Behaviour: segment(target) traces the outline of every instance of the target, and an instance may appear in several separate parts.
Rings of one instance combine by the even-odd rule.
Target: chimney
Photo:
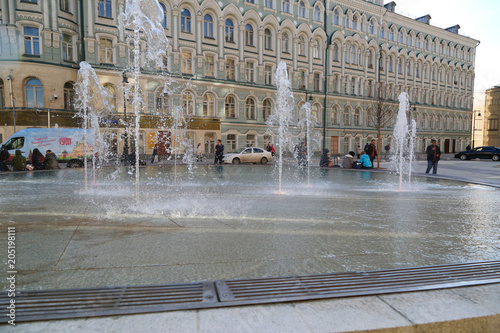
[[[392,2],[385,4],[384,6],[387,10],[391,12],[395,12],[396,4],[393,0]]]

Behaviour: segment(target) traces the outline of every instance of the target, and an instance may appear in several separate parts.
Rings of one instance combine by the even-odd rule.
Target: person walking
[[[428,174],[432,167],[433,173],[433,174],[437,174],[438,162],[440,160],[441,152],[439,146],[436,145],[436,141],[437,140],[433,139],[431,141],[431,145],[430,145],[426,148],[426,152],[427,156],[428,166],[425,173]]]
[[[376,157],[378,156],[376,148],[376,141],[377,140],[373,139],[371,140],[371,144],[369,144],[365,147],[365,151],[369,157],[370,161],[373,167],[374,163],[373,162]]]
[[[221,141],[220,138],[218,141],[217,139],[217,144],[215,148],[215,158],[214,163],[215,165],[219,164],[222,165],[223,161],[224,146]]]
[[[198,143],[196,150],[197,162],[202,162],[203,158],[203,151],[201,143]]]
[[[271,144],[271,153],[274,158],[275,153],[275,149],[273,144]]]
[[[158,153],[158,146],[156,143],[153,149],[152,156],[151,164],[155,163],[154,162],[154,160]]]

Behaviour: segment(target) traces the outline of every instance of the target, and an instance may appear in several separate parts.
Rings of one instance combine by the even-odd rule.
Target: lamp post
[[[312,92],[310,92],[306,90],[305,97],[306,102],[311,102],[313,101]]]
[[[125,120],[124,126],[125,132],[123,138],[124,138],[123,155],[123,161],[125,165],[128,165],[129,161],[129,156],[128,135],[127,121],[126,106],[126,98],[125,83],[129,83],[128,78],[125,74],[126,74],[125,70],[122,74],[123,93],[124,115],[124,122]]]
[[[10,93],[12,105],[13,113],[13,118],[14,134],[16,131],[16,120],[15,103],[15,99],[13,95],[12,80],[12,79],[11,75],[7,75],[7,77],[6,77],[9,82],[10,86]]]
[[[476,128],[476,111],[479,118],[481,115],[480,111],[474,110],[473,113],[474,114],[473,119],[473,125],[472,142],[472,146],[473,150],[475,147],[475,143],[474,145],[475,140],[476,132],[475,134]]]

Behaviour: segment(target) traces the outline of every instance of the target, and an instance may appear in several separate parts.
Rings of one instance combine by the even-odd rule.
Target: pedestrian
[[[151,164],[155,163],[154,162],[154,160],[158,153],[158,146],[156,143],[153,149],[152,156]]]
[[[471,147],[469,143],[466,147],[466,150],[471,150]]]
[[[43,163],[44,165],[44,169],[48,170],[51,169],[60,169],[58,161],[56,156],[51,150],[47,150],[46,152],[45,159]]]
[[[361,147],[358,145],[356,149],[356,154],[358,159],[359,159],[362,151]]]
[[[197,161],[200,162],[202,161],[203,155],[202,157],[203,151],[201,143],[198,143],[196,150]]]
[[[10,155],[8,151],[4,145],[3,145],[0,150],[0,172],[10,171],[7,165],[7,161],[10,157]]]
[[[219,138],[217,141],[217,144],[215,148],[215,158],[214,163],[215,165],[219,164],[222,165],[223,161],[224,146]]]
[[[307,164],[307,150],[306,143],[304,142],[302,142],[298,149],[298,166],[301,167],[305,167]]]
[[[369,156],[366,152],[362,152],[361,155],[360,159],[359,163],[360,162],[363,169],[373,168],[373,164]]]
[[[330,157],[329,150],[330,149],[324,148],[323,151],[323,153],[320,159],[320,167],[329,167],[331,162],[333,164]]]
[[[367,144],[366,148],[365,146],[365,151],[369,157],[372,165],[372,167],[374,163],[374,159],[378,156],[376,148],[376,141],[377,140],[373,139],[371,140],[371,144]]]
[[[431,141],[431,145],[430,145],[426,148],[426,152],[427,156],[428,166],[425,173],[428,174],[430,171],[432,167],[433,170],[433,174],[437,174],[438,162],[440,159],[441,152],[439,146],[436,145],[436,141],[437,140],[433,139]]]
[[[274,158],[275,153],[275,149],[273,144],[271,144],[271,153]]]
[[[21,149],[20,151],[19,149],[15,151],[15,155],[11,162],[12,162],[14,172],[15,171],[25,171],[27,162],[25,157],[23,155],[22,157]]]
[[[32,163],[33,166],[35,170],[43,170],[44,168],[44,163],[43,165],[44,160],[44,156],[43,155],[39,150],[38,148],[35,148],[32,153],[31,159]]]
[[[349,153],[344,156],[342,162],[342,168],[348,169],[352,169],[353,167],[353,162],[355,154],[355,152],[353,151],[349,151]]]
[[[271,152],[271,147],[269,143],[268,144],[266,147],[266,151]]]
[[[389,155],[390,149],[391,149],[390,144],[387,144],[385,147],[386,154],[385,155],[385,159],[387,160]]]

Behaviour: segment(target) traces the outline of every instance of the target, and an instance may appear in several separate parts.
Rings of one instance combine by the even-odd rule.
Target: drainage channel
[[[16,292],[15,297],[9,297],[8,292],[0,293],[0,307],[4,313],[12,300],[15,300],[16,322],[21,322],[120,315],[209,308],[260,304],[383,294],[470,286],[494,283],[500,283],[500,261],[481,262],[372,271],[338,273],[303,276],[248,279],[152,286],[134,286]],[[0,314],[0,323],[5,323],[9,320],[8,313]]]

